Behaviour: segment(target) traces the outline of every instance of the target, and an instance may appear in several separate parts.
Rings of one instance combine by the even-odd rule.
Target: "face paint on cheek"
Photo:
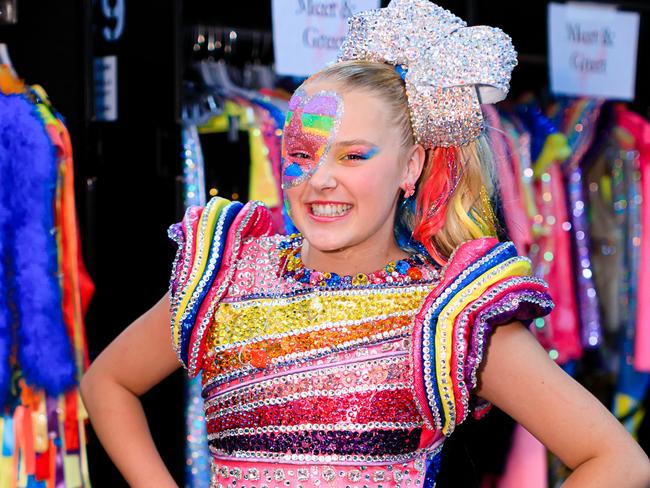
[[[305,174],[303,171],[303,169],[298,162],[290,162],[283,166],[282,179],[282,186],[284,189],[289,188],[296,186],[305,179]]]
[[[304,174],[302,170],[302,169],[298,163],[292,162],[286,166],[285,171],[284,169],[284,174],[286,178],[291,179],[299,178]]]
[[[300,102],[303,98],[300,91],[295,93],[289,102],[289,110],[286,117],[283,132],[284,135],[282,141],[281,153],[282,185],[283,188],[294,186],[294,181],[303,175],[303,171],[299,163],[292,160],[289,154],[299,141],[295,140],[296,135],[295,110],[299,108]]]
[[[324,161],[335,138],[343,113],[343,101],[341,96],[335,92],[325,91],[318,92],[310,97],[306,97],[303,90],[298,90],[289,103],[290,111],[287,116],[283,133],[282,154],[283,161],[282,172],[282,188],[288,188],[299,185],[311,176]]]
[[[291,212],[291,208],[289,200],[287,196],[285,195],[283,199],[283,202],[286,214],[289,218],[292,218]]]

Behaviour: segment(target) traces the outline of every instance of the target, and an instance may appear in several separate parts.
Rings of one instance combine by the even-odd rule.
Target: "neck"
[[[324,272],[326,271],[336,273],[340,275],[355,275],[359,273],[371,273],[381,268],[391,261],[407,258],[409,255],[398,246],[392,234],[389,239],[372,238],[350,247],[331,251],[322,251],[312,246],[305,239],[302,245],[301,255],[304,265],[311,269]]]

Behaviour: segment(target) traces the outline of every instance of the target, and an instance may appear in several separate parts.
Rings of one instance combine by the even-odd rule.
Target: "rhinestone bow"
[[[494,103],[504,99],[508,91],[511,72],[518,62],[511,38],[500,29],[486,26],[467,27],[465,22],[448,11],[426,0],[394,0],[385,8],[361,12],[348,19],[348,33],[340,49],[337,61],[362,60],[388,63],[398,67],[405,81],[412,127],[417,141],[426,148],[458,146],[466,144],[479,136],[483,128],[483,117],[479,103]]]

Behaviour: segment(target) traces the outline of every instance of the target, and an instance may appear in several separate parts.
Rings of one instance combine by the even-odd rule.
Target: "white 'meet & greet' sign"
[[[347,18],[360,11],[379,8],[380,0],[273,0],[272,7],[273,33],[275,61],[275,70],[279,75],[308,76],[321,69],[329,62],[334,61],[347,31]]]
[[[631,101],[634,97],[639,23],[639,14],[635,12],[627,12],[617,11],[614,7],[600,4],[550,3],[548,7],[548,29],[551,89],[554,93],[575,96],[583,96]]]

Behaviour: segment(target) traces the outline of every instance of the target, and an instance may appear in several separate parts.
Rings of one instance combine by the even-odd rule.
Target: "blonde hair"
[[[431,256],[441,264],[445,263],[455,248],[463,242],[476,238],[496,235],[496,221],[491,203],[496,187],[493,169],[493,155],[486,136],[482,135],[465,146],[454,148],[433,148],[428,150],[423,170],[416,186],[417,209],[401,204],[397,221],[402,224],[424,245]],[[347,61],[334,64],[325,68],[306,80],[305,84],[317,81],[329,81],[335,83],[343,92],[353,90],[365,90],[380,98],[389,109],[390,118],[402,134],[401,142],[404,149],[410,148],[415,141],[409,114],[407,97],[404,82],[392,65],[366,61]],[[446,178],[449,164],[460,164],[460,174],[455,187],[450,187],[450,178]],[[437,201],[438,214],[432,217],[429,210],[433,201]]]

